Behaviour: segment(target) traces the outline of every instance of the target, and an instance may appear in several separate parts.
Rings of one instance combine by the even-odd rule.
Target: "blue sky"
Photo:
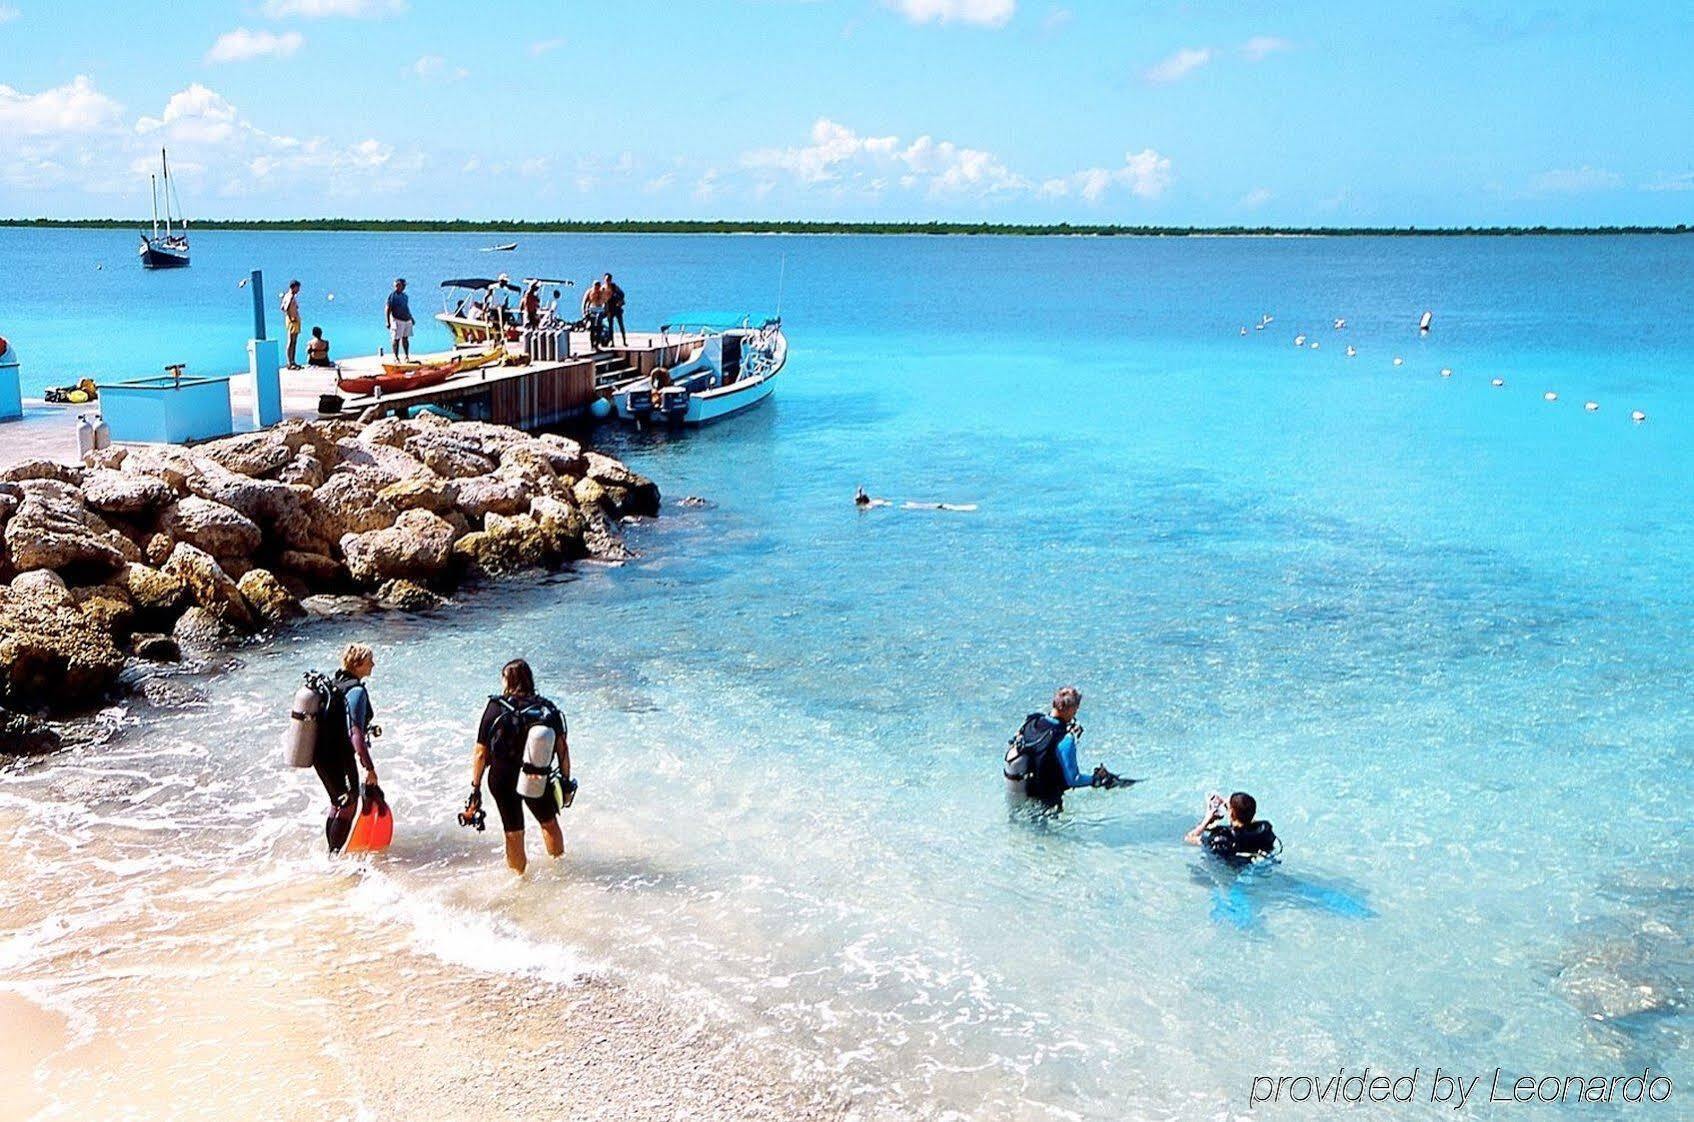
[[[745,218],[972,219],[1181,224],[1415,225],[1694,223],[1694,7],[1687,4],[1244,3],[1221,0],[714,0],[477,4],[431,0],[184,0],[168,5],[0,0],[0,214],[13,217],[145,214],[146,170],[167,143],[192,217]]]

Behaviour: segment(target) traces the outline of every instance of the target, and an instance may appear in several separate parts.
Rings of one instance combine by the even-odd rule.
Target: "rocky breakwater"
[[[434,606],[465,581],[558,566],[579,558],[624,559],[619,520],[658,513],[658,487],[617,462],[558,435],[531,435],[503,426],[425,416],[410,420],[297,421],[188,448],[164,446],[103,449],[78,468],[39,460],[0,472],[0,753],[52,751],[58,737],[40,718],[84,711],[120,693],[132,667],[236,643],[317,611],[372,605],[413,611]]]

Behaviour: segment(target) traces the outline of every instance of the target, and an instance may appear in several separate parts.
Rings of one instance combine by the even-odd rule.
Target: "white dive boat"
[[[178,222],[173,230],[171,207],[175,194],[168,168],[165,150],[161,149],[165,213],[164,233],[161,237],[158,210],[160,184],[158,178],[150,176],[153,200],[152,236],[142,233],[138,252],[142,266],[149,269],[186,267],[190,264],[189,245],[187,235],[188,222],[181,215],[178,202]]]
[[[671,368],[621,384],[613,392],[613,403],[621,419],[664,424],[701,424],[745,410],[768,398],[774,390],[774,380],[786,362],[787,343],[779,317],[768,318],[757,326],[751,326],[751,316],[690,316],[666,323],[661,329],[664,336],[679,333],[704,336],[691,357]]]

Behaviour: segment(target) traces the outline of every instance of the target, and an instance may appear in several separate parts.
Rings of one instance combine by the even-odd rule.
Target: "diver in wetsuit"
[[[1083,697],[1075,687],[1065,686],[1056,691],[1048,714],[1030,714],[1010,742],[1004,758],[1003,775],[1006,781],[1008,797],[1015,801],[1033,800],[1052,810],[1061,810],[1065,791],[1081,787],[1114,787],[1133,783],[1109,772],[1102,763],[1090,774],[1081,773],[1077,760],[1077,742],[1083,730],[1075,721]]]
[[[544,849],[551,858],[563,856],[564,842],[557,816],[561,808],[561,796],[567,806],[574,792],[565,719],[553,703],[537,694],[532,669],[524,659],[513,659],[502,668],[502,693],[489,699],[480,722],[473,756],[472,791],[466,812],[479,812],[484,774],[501,820],[507,865],[518,875],[526,870],[523,808],[527,805],[542,831]],[[554,757],[559,775],[559,787],[549,782],[539,797],[520,796],[517,785],[524,766],[525,742],[531,727],[538,725],[551,729],[554,735]]]
[[[1235,792],[1226,799],[1218,793],[1209,794],[1205,816],[1185,837],[1185,843],[1201,846],[1210,854],[1233,864],[1244,864],[1254,859],[1273,855],[1279,843],[1269,821],[1256,819],[1256,799],[1246,792]]]
[[[338,852],[345,843],[358,803],[362,768],[364,785],[377,786],[378,778],[370,752],[370,739],[376,734],[366,680],[375,668],[374,652],[368,645],[353,642],[344,649],[341,667],[332,678],[328,711],[321,722],[312,764],[333,805],[326,829],[330,852]]]

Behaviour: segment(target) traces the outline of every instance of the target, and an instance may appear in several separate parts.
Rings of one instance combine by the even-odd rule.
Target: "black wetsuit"
[[[541,797],[525,799],[516,792],[529,727],[498,699],[491,698],[487,704],[479,726],[478,741],[489,749],[488,791],[495,801],[504,833],[518,832],[524,829],[522,806],[526,803],[538,822],[544,824],[554,821],[559,811],[551,783],[547,784]],[[519,710],[542,702],[551,714],[544,723],[554,731],[561,748],[566,738],[566,725],[562,714],[546,698],[507,696],[503,701]]]
[[[314,768],[333,804],[343,805],[349,796],[356,797],[359,787],[359,766],[352,740],[352,731],[356,728],[367,735],[372,716],[368,690],[360,679],[340,669],[334,676],[332,696],[324,719],[320,724],[314,755]]]
[[[1273,854],[1277,843],[1271,824],[1264,820],[1256,820],[1244,826],[1222,825],[1205,830],[1201,837],[1201,844],[1208,853],[1234,864],[1243,864],[1255,858]]]

